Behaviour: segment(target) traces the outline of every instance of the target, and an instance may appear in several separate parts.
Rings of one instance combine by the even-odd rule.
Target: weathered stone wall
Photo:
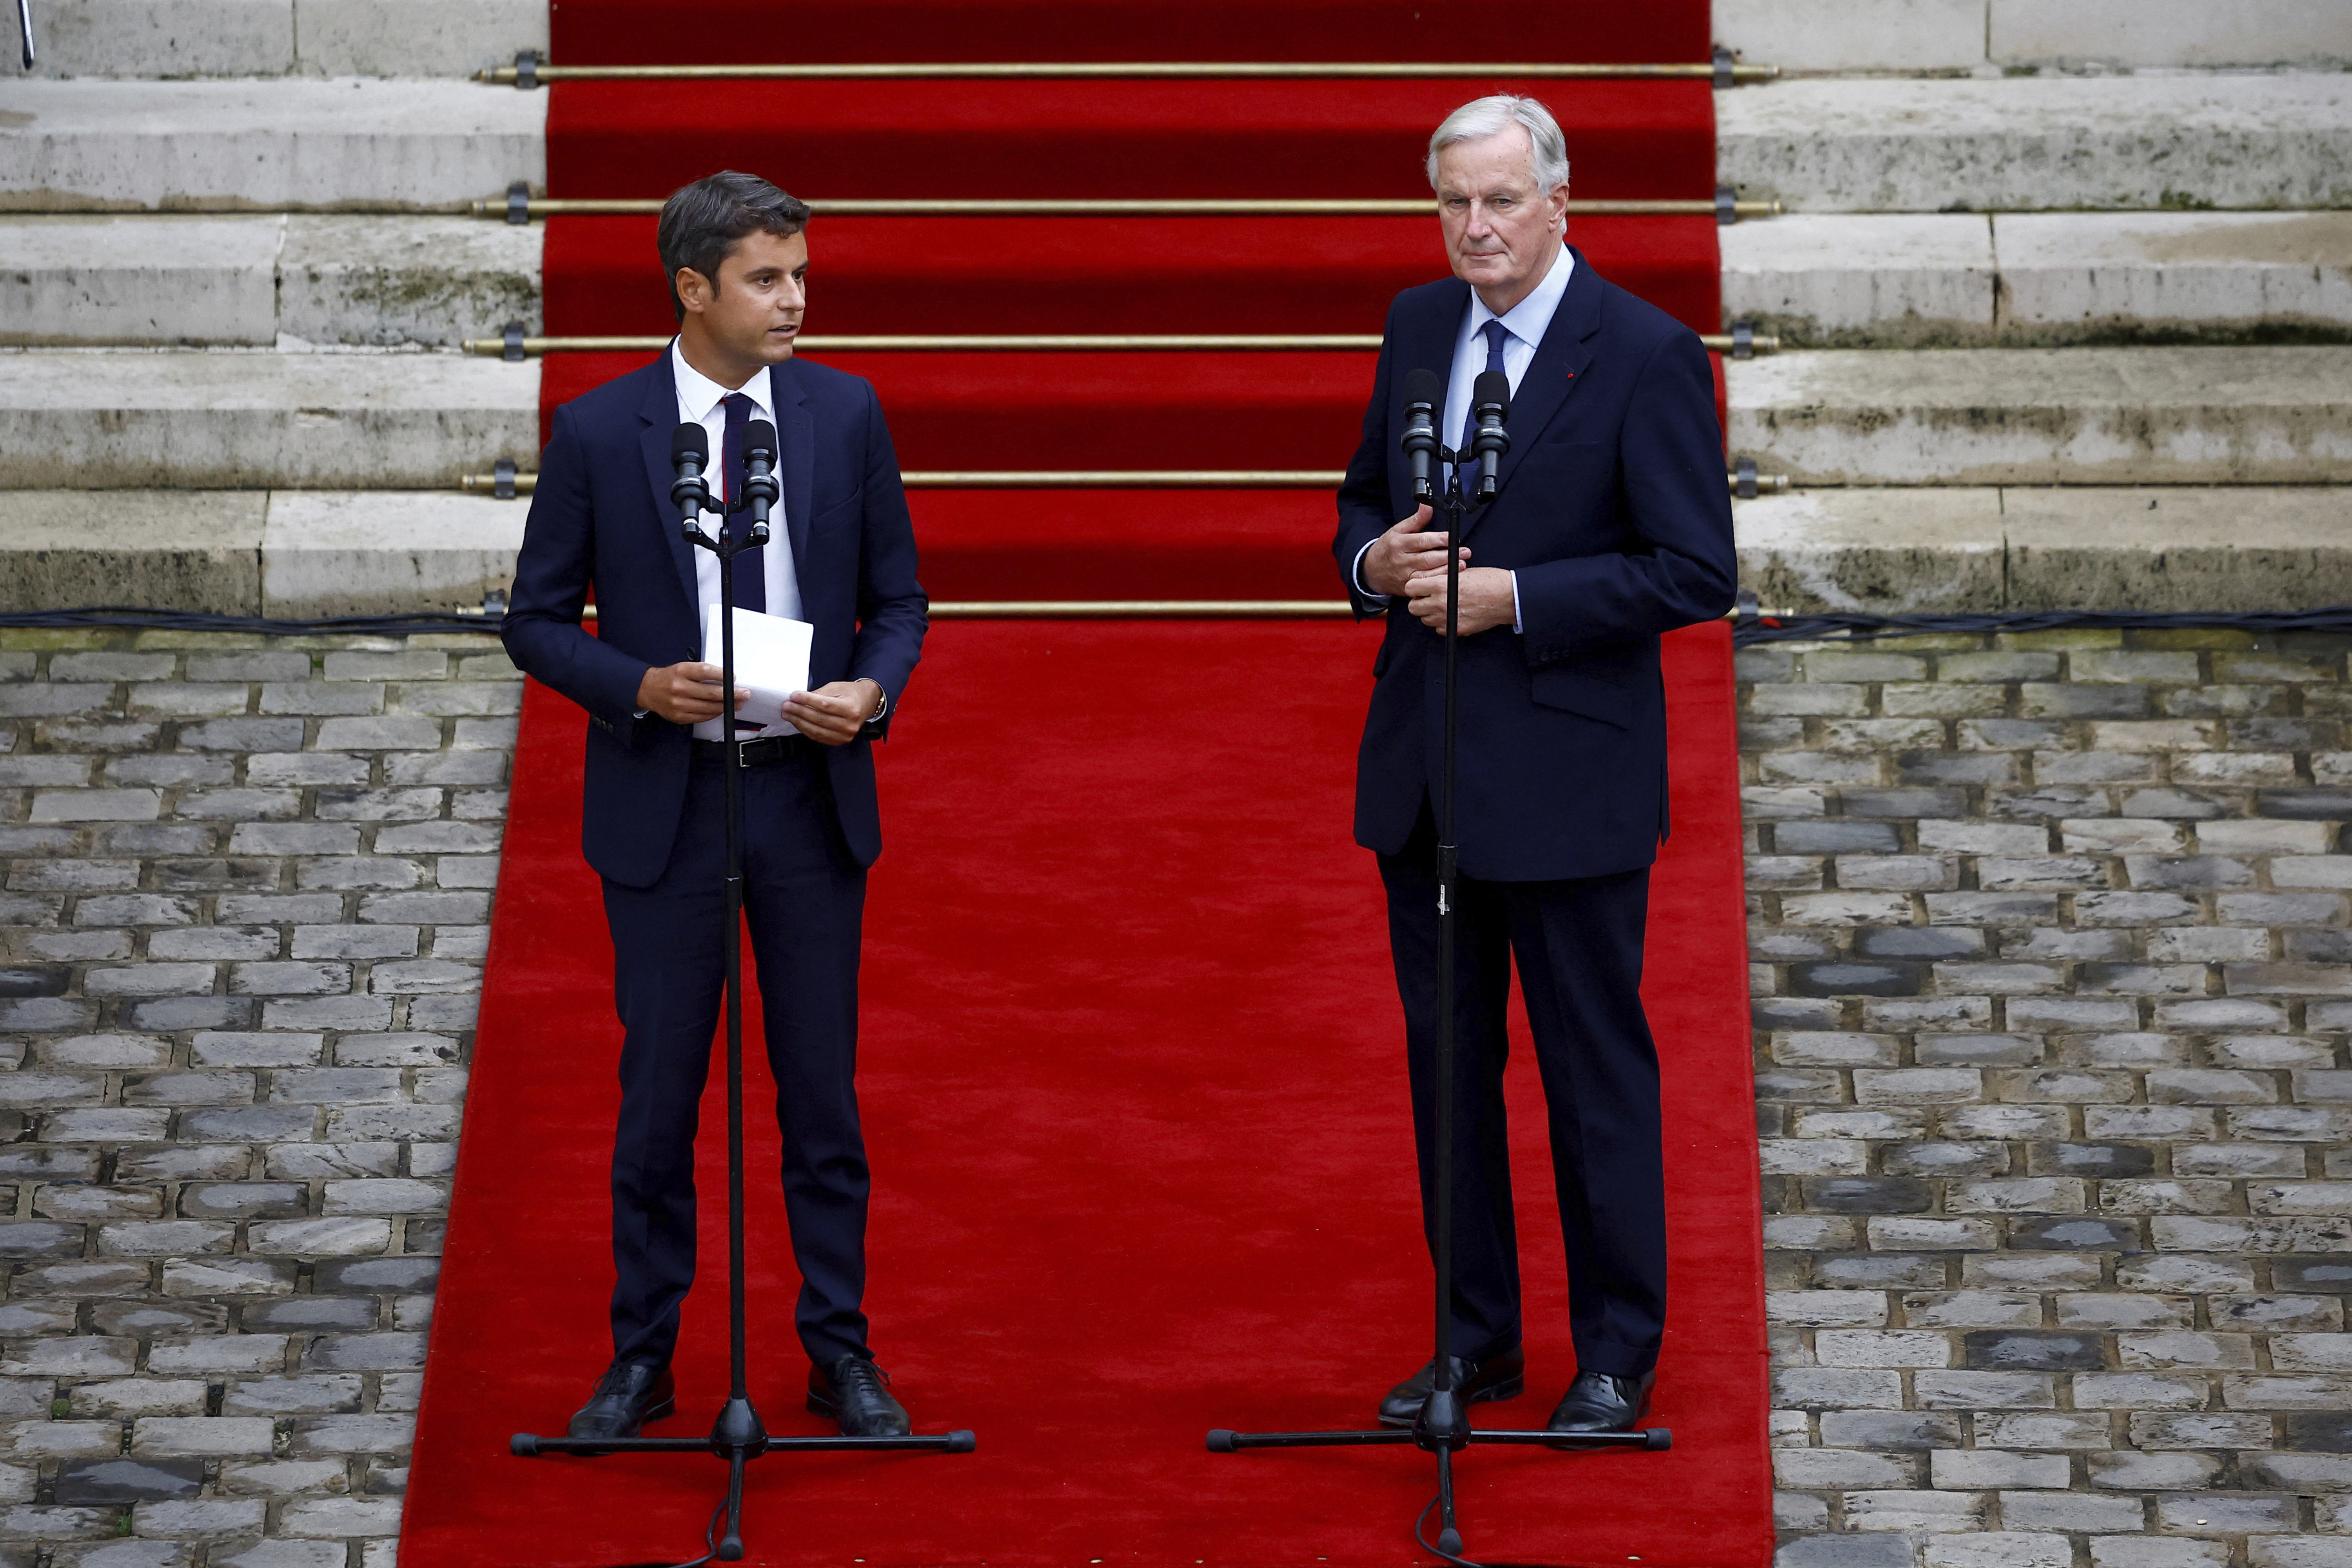
[[[2352,1023],[2351,855],[2337,853],[2352,795],[2345,638],[2268,639],[2214,632],[2077,632],[1753,647],[1739,655],[1780,1510],[1786,1568],[2333,1568],[2352,1563],[2352,1350],[2342,1303],[2352,1276],[2352,1081],[2342,1042]]]

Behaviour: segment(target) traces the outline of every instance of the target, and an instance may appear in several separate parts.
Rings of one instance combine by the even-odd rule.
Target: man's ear
[[[716,292],[713,282],[693,268],[681,267],[675,275],[674,285],[680,301],[688,312],[699,313]]]

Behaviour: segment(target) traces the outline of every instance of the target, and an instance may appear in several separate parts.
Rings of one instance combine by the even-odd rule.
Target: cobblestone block
[[[205,1482],[205,1472],[202,1461],[110,1458],[83,1460],[61,1466],[55,1480],[55,1501],[71,1505],[115,1505],[194,1497]]]
[[[280,1516],[280,1530],[289,1536],[341,1539],[391,1536],[397,1531],[400,1509],[399,1499],[306,1498],[286,1503]]]
[[[1991,1500],[1982,1493],[1915,1490],[1868,1490],[1849,1492],[1844,1496],[1846,1528],[1856,1531],[1916,1532],[1927,1535],[1983,1530]]]
[[[2004,1492],[2000,1495],[2001,1519],[2006,1527],[2029,1531],[2138,1531],[2146,1527],[2146,1510],[2140,1499],[2074,1492],[2028,1491]]]
[[[2155,1500],[2158,1528],[2183,1532],[2221,1536],[2294,1529],[2299,1521],[2295,1500],[2289,1497],[2209,1492],[2196,1496],[2170,1495]]]
[[[2064,1489],[2071,1481],[2071,1461],[2063,1454],[2021,1453],[1982,1448],[1974,1450],[1938,1450],[1930,1455],[1933,1485],[1939,1489],[1967,1490],[2010,1488]]]
[[[2142,1453],[2126,1450],[2089,1456],[2086,1460],[2092,1486],[2120,1490],[2190,1490],[2210,1485],[2221,1473],[2222,1461],[2207,1454],[2184,1452]]]
[[[1928,1568],[2072,1568],[2074,1553],[2071,1542],[2064,1535],[2026,1533],[2008,1531],[1958,1536],[1931,1537],[1924,1542],[1923,1553]]]
[[[1955,1371],[1919,1372],[1914,1378],[1915,1396],[1920,1407],[1967,1409],[2048,1409],[2056,1407],[2055,1385],[2050,1373],[2007,1371]]]
[[[1782,1542],[1775,1554],[1775,1568],[1916,1568],[1917,1552],[1906,1535],[1879,1533],[1864,1535],[1825,1534],[1800,1535]]]
[[[269,1455],[274,1445],[274,1426],[268,1419],[239,1416],[172,1417],[145,1417],[132,1423],[131,1451],[134,1456],[158,1457],[188,1456],[203,1458],[238,1455]]]
[[[262,1528],[268,1506],[258,1500],[188,1500],[143,1503],[134,1509],[133,1528],[146,1535],[205,1539],[232,1538],[249,1534]]]
[[[2247,1540],[2248,1562],[2252,1568],[2344,1568],[2352,1562],[2352,1540],[2318,1538],[2308,1536],[2257,1536]]]

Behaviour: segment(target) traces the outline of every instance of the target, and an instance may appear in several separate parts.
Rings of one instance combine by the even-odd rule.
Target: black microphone
[[[1409,373],[1403,382],[1407,424],[1401,444],[1412,460],[1412,494],[1416,503],[1433,502],[1435,493],[1431,476],[1432,464],[1440,451],[1434,422],[1444,395],[1444,384],[1435,372],[1421,368]]]
[[[742,495],[730,510],[751,510],[752,521],[747,534],[747,544],[753,546],[764,544],[770,537],[769,523],[770,510],[780,494],[773,469],[777,442],[773,425],[765,420],[752,420],[747,426],[742,437],[746,472]]]
[[[676,426],[671,444],[671,458],[676,475],[670,495],[682,512],[682,527],[689,537],[697,532],[701,513],[709,509],[710,500],[704,476],[709,458],[708,436],[699,422],[683,421]]]
[[[1497,489],[1499,459],[1509,449],[1509,438],[1504,428],[1507,417],[1510,392],[1507,375],[1498,370],[1481,373],[1474,383],[1472,402],[1476,428],[1472,446],[1473,453],[1481,462],[1481,469],[1475,494],[1476,500],[1491,500]]]

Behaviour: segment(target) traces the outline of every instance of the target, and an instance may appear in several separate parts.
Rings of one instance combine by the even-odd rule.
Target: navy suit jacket
[[[1506,625],[1461,640],[1456,826],[1462,872],[1486,880],[1534,880],[1604,875],[1650,865],[1668,827],[1660,634],[1723,615],[1736,597],[1737,568],[1712,368],[1697,336],[1669,316],[1601,279],[1579,253],[1567,289],[1512,401],[1496,499],[1467,514],[1463,537],[1475,566],[1516,569],[1524,634]],[[1401,597],[1390,605],[1358,764],[1357,842],[1381,853],[1399,853],[1442,778],[1443,637],[1412,618]],[[1340,490],[1335,554],[1360,616],[1381,612],[1357,586],[1352,568],[1359,551],[1413,510],[1409,461],[1402,451],[1404,376],[1423,367],[1446,379],[1470,289],[1452,278],[1402,292],[1391,306],[1361,441]]]
[[[630,887],[649,886],[660,877],[677,834],[691,752],[689,730],[635,710],[646,669],[703,657],[694,547],[683,538],[670,497],[670,438],[679,421],[671,357],[667,350],[656,361],[558,407],[539,474],[502,636],[513,662],[588,710],[583,837],[584,857],[601,875]],[[814,625],[810,685],[868,677],[882,685],[894,715],[926,634],[928,600],[917,579],[914,536],[893,447],[872,385],[862,378],[793,358],[770,371],[778,426],[780,489],[804,618]],[[869,866],[881,850],[871,737],[824,750],[840,830],[855,860]],[[582,612],[593,584],[597,608],[597,636],[582,630]]]

